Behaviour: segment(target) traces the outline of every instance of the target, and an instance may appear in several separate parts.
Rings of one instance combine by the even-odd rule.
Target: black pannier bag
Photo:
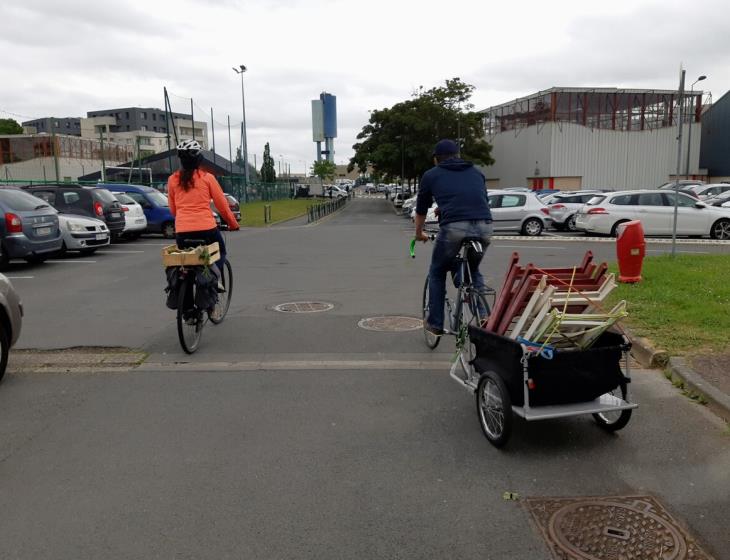
[[[205,310],[210,310],[215,307],[218,301],[218,295],[217,286],[220,279],[218,266],[203,267],[195,272],[195,282],[196,286],[195,299],[195,305],[198,309]]]
[[[166,305],[169,309],[176,310],[178,306],[178,296],[181,280],[178,271],[178,267],[173,266],[171,267],[166,267],[165,271],[167,282],[167,287],[164,289],[167,295],[166,300]]]
[[[529,406],[556,405],[591,401],[617,388],[623,382],[627,381],[620,367],[624,351],[628,351],[630,345],[622,335],[612,332],[604,332],[591,348],[585,350],[573,349],[554,349],[552,360],[541,356],[530,356],[527,363],[529,379],[533,382],[533,388],[529,390]],[[477,353],[474,365],[478,372],[493,371],[501,376],[507,386],[513,405],[524,406],[523,354],[521,345],[514,340],[479,328],[470,327],[469,334],[476,347]]]

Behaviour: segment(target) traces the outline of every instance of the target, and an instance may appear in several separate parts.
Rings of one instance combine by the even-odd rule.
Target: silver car
[[[22,324],[23,308],[19,297],[11,283],[4,274],[0,274],[0,380],[4,376],[7,365],[10,348],[16,343],[20,335]]]
[[[601,191],[597,191],[585,190],[586,191],[567,192],[563,192],[552,195],[551,199],[547,202],[552,223],[554,228],[560,230],[576,231],[575,219],[577,214],[581,207],[597,194],[601,194]]]
[[[83,255],[89,255],[94,253],[99,247],[110,245],[110,233],[105,222],[97,219],[79,215],[59,213],[58,217],[63,239],[63,244],[60,252],[63,254],[67,251],[78,251]]]
[[[489,203],[492,215],[494,231],[514,232],[529,236],[539,236],[551,223],[548,208],[534,193],[508,190],[489,190],[488,195]]]

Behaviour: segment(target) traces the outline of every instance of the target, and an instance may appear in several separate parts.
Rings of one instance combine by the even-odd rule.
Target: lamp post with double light
[[[245,65],[241,64],[238,69],[233,67],[234,72],[235,72],[241,76],[242,115],[242,125],[243,129],[242,148],[242,153],[244,164],[244,201],[246,197],[246,189],[248,185],[249,179],[248,157],[247,150],[246,114],[245,111],[245,98],[243,74],[247,71],[247,67]]]
[[[706,75],[700,75],[696,81],[692,83],[691,87],[690,96],[690,109],[689,114],[690,114],[688,130],[688,143],[686,159],[686,167],[685,171],[686,179],[689,179],[690,160],[691,144],[692,130],[695,118],[696,113],[693,107],[694,103],[693,94],[693,88],[695,84],[706,79]]]

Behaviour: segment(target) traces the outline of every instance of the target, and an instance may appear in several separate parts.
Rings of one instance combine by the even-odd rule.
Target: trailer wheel
[[[598,413],[593,414],[594,419],[599,426],[605,430],[611,432],[617,431],[625,427],[631,419],[632,409],[627,410]],[[608,394],[618,397],[619,396],[626,401],[627,393],[627,383],[621,383],[618,387]]]
[[[482,431],[491,444],[499,448],[505,445],[510,436],[512,428],[512,414],[511,399],[505,383],[497,373],[489,371],[481,375],[476,392],[476,407]]]

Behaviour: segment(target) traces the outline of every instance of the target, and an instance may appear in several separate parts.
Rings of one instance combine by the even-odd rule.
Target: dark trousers
[[[176,233],[176,243],[179,248],[184,249],[198,246],[202,244],[210,244],[215,242],[219,242],[220,258],[216,263],[221,276],[223,273],[223,268],[226,257],[226,246],[220,231],[217,227],[209,230],[186,232]],[[192,293],[186,293],[184,303],[185,310],[193,308],[193,297]]]

